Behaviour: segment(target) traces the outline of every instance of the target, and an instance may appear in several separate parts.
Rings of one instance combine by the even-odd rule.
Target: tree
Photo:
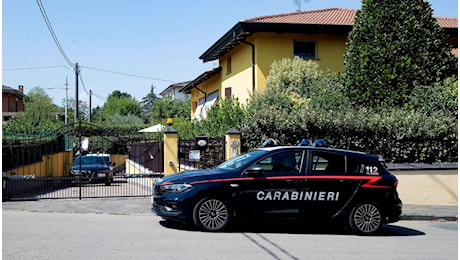
[[[358,11],[353,28],[348,38],[347,49],[345,56],[345,76],[348,93],[354,104],[370,106],[403,106],[415,87],[422,85],[429,86],[457,74],[457,59],[450,53],[451,49],[441,28],[432,16],[432,10],[429,3],[423,0],[363,0],[361,11]]]
[[[200,130],[205,132],[208,136],[220,136],[227,131],[232,127],[239,127],[240,124],[245,112],[244,108],[242,106],[237,99],[232,97],[220,100],[207,112],[207,116],[205,120],[198,122]]]
[[[184,101],[179,99],[175,99],[169,96],[167,96],[162,99],[156,99],[151,109],[151,118],[150,116],[152,122],[165,122],[165,119],[170,118],[168,117],[175,118],[179,118],[190,119],[190,100],[186,100]]]
[[[142,99],[141,103],[141,107],[143,114],[145,114],[149,113],[154,105],[155,101],[156,101],[159,99],[155,93],[154,94],[155,87],[152,85],[149,93]]]
[[[89,116],[89,107],[87,102],[85,101],[79,100],[79,114],[80,120],[84,120],[88,118]],[[74,118],[75,108],[75,100],[76,99],[72,98],[67,99],[68,118],[68,122],[73,122]],[[62,101],[63,108],[59,108],[60,112],[61,112],[65,111],[63,107],[67,104],[66,103],[64,98]]]
[[[62,125],[62,122],[56,118],[56,112],[58,112],[58,108],[53,104],[52,100],[43,89],[37,86],[37,87],[32,88],[28,94],[29,99],[24,103],[25,111],[18,114],[4,127],[5,132],[10,132],[30,134],[35,134],[44,131],[50,131],[55,129]]]
[[[116,90],[111,93],[108,97],[106,102],[102,108],[104,116],[106,117],[114,115],[118,115],[125,116],[132,115],[140,117],[141,113],[141,107],[139,102],[133,98],[130,94]]]

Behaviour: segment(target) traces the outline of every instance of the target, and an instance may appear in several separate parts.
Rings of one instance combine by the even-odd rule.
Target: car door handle
[[[288,180],[287,178],[287,183],[290,184],[298,184],[304,181],[301,180],[289,179]]]

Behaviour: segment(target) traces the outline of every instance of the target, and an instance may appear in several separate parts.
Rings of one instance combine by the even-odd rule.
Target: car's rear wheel
[[[364,202],[355,206],[351,212],[349,216],[349,224],[352,230],[359,235],[372,235],[379,231],[383,225],[384,219],[381,209],[379,205],[373,202]]]
[[[204,198],[195,205],[193,213],[193,220],[195,224],[200,230],[205,231],[220,231],[227,227],[230,221],[231,217],[230,209],[227,203],[223,200],[219,198]]]
[[[105,184],[106,186],[110,186],[113,181],[113,179],[109,178],[108,177],[105,181]]]

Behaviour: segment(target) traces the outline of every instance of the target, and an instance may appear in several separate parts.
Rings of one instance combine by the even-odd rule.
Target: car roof
[[[268,152],[273,151],[300,150],[309,150],[324,151],[333,152],[355,157],[355,158],[359,158],[365,160],[378,160],[379,156],[358,151],[349,150],[333,148],[322,147],[302,146],[276,146],[272,147],[259,148],[256,150],[263,150]]]

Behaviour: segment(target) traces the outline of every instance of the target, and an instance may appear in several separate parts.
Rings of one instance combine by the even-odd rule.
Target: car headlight
[[[192,190],[192,185],[183,183],[185,184],[174,184],[162,185],[161,187],[164,193],[165,192],[170,192],[177,193],[189,191],[191,188]]]

